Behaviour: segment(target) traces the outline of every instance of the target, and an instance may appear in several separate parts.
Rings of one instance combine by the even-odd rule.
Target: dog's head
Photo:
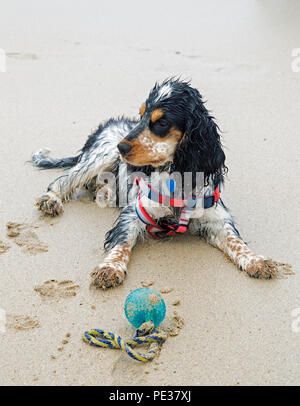
[[[145,103],[140,107],[140,119],[136,126],[118,145],[122,160],[136,166],[150,165],[156,167],[162,166],[167,162],[173,162],[176,168],[182,172],[190,172],[202,171],[208,176],[224,168],[225,155],[222,149],[217,126],[205,107],[200,94],[186,82],[175,79],[167,79],[160,85],[156,84]]]

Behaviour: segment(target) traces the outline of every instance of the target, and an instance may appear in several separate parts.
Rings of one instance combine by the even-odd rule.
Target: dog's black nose
[[[121,154],[125,156],[131,149],[131,146],[129,145],[125,142],[120,142],[117,146]]]

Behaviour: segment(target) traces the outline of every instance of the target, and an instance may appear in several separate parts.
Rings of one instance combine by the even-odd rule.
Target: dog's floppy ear
[[[203,172],[206,181],[211,175],[216,185],[222,180],[222,175],[226,170],[225,161],[225,157],[220,140],[219,129],[213,118],[205,107],[200,94],[196,89],[189,88],[189,96],[186,101],[187,105],[187,115],[185,133],[180,144],[175,152],[174,160],[174,164],[180,168],[181,172]]]

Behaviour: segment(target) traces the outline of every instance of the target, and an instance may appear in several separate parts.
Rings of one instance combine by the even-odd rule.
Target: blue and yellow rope
[[[95,329],[87,331],[82,336],[84,341],[94,346],[105,348],[120,349],[124,350],[129,356],[138,361],[145,362],[152,360],[157,354],[159,350],[159,345],[165,341],[167,337],[163,331],[157,328],[156,329],[151,321],[143,324],[136,332],[135,336],[130,340],[124,339],[120,336],[113,333],[98,329]],[[132,348],[140,344],[144,344],[146,343],[150,343],[148,351],[144,353],[137,352]]]

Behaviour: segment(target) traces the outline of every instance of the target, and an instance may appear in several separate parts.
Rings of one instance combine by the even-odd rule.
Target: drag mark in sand
[[[6,53],[7,57],[8,57],[20,60],[34,60],[38,59],[37,55],[33,53],[29,53],[15,52],[8,52]]]

